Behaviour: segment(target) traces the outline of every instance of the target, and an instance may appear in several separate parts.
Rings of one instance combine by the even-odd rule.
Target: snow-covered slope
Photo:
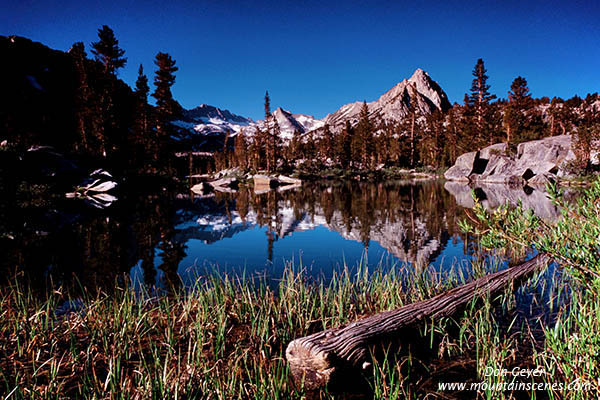
[[[434,80],[422,69],[417,69],[409,79],[405,79],[383,94],[378,100],[368,103],[370,115],[375,119],[391,122],[402,121],[409,113],[414,106],[420,115],[425,115],[437,110],[448,110],[451,106],[446,94]],[[185,110],[183,120],[174,122],[177,126],[205,136],[218,136],[223,137],[227,131],[233,136],[241,132],[251,138],[255,133],[257,128],[263,129],[265,125],[264,121],[255,121],[209,105],[202,105],[191,110]],[[347,120],[356,123],[363,102],[356,102],[344,105],[340,109],[320,120],[309,115],[292,113],[279,107],[272,112],[280,130],[281,137],[285,143],[291,139],[295,131],[303,135],[311,132],[316,133],[327,124],[333,132],[341,130]]]
[[[204,104],[193,109],[184,111],[182,120],[175,121],[174,124],[193,133],[209,136],[222,136],[228,132],[233,136],[242,131],[248,136],[253,136],[257,128],[263,129],[265,125],[263,121],[254,121],[251,119],[234,114],[227,110],[222,110],[216,107]],[[279,107],[271,113],[278,124],[281,134],[282,139],[286,141],[291,139],[295,131],[303,134],[311,130],[319,128],[323,126],[323,122],[311,116],[303,114],[294,114]]]
[[[282,139],[286,141],[291,139],[295,131],[301,134],[307,133],[308,131],[322,127],[324,124],[322,121],[318,120],[311,116],[302,114],[293,114],[279,107],[271,113],[276,120],[279,127]],[[261,127],[264,126],[264,122],[260,121],[259,123]]]
[[[242,128],[247,127],[255,122],[251,119],[234,114],[227,110],[222,110],[213,106],[203,104],[191,110],[184,110],[182,120],[174,122],[176,125],[187,130],[205,135],[218,134],[224,134],[228,131],[232,134],[239,132]]]

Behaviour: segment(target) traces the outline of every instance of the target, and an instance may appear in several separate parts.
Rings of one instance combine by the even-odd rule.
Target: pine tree
[[[301,153],[301,149],[302,145],[299,130],[295,129],[287,149],[287,160],[290,165],[295,165],[295,161],[302,157]]]
[[[118,46],[118,41],[115,37],[113,30],[105,24],[98,30],[99,42],[92,42],[92,52],[96,57],[96,58],[104,67],[104,72],[115,75],[118,69],[124,67],[127,61],[127,58],[123,57],[125,51]]]
[[[243,169],[248,168],[247,151],[247,144],[244,132],[240,131],[237,135],[235,139],[234,148],[236,163],[237,166]]]
[[[550,107],[548,111],[550,115],[549,135],[552,136],[559,133],[564,135],[571,130],[571,124],[575,119],[570,108],[566,106],[564,100],[560,98],[554,97],[551,102]]]
[[[355,151],[358,159],[361,163],[362,168],[368,169],[372,166],[375,147],[373,132],[373,126],[370,120],[368,106],[364,100],[359,115],[359,120],[356,129],[357,142]]]
[[[273,166],[274,140],[272,131],[274,127],[272,127],[272,116],[270,108],[270,97],[268,92],[266,90],[264,100],[264,106],[265,116],[264,129],[260,133],[260,143],[264,146],[265,162],[266,168],[268,172],[271,172]]]
[[[338,136],[337,139],[336,151],[339,163],[343,169],[347,169],[351,165],[352,157],[352,137],[354,136],[354,132],[349,120],[347,120],[344,128]]]
[[[580,124],[577,128],[576,133],[573,138],[573,149],[576,156],[576,166],[581,169],[585,170],[589,170],[591,166],[591,158],[592,152],[599,150],[598,142],[600,138],[600,112],[595,111],[593,107],[585,108]]]
[[[87,63],[87,56],[83,42],[75,42],[69,51],[69,53],[73,60],[79,79],[76,92],[76,112],[77,128],[79,135],[79,139],[75,146],[75,151],[82,153],[91,154],[96,156],[105,154],[105,147],[103,129],[99,105],[90,84],[89,80]]]
[[[266,91],[264,101],[265,119],[265,121],[266,123],[271,116],[270,105],[270,97],[268,91]]]
[[[148,83],[148,79],[143,70],[143,66],[141,63],[138,70],[138,77],[136,81],[136,86],[135,90],[136,94],[141,101],[147,103],[149,91],[150,89]]]
[[[167,170],[169,167],[168,163],[170,154],[169,144],[171,135],[173,131],[172,121],[179,115],[181,108],[178,103],[174,100],[171,92],[171,88],[175,81],[175,72],[179,69],[175,66],[175,62],[168,53],[159,52],[156,56],[155,60],[155,64],[158,68],[154,78],[155,90],[152,95],[156,100],[156,137],[158,148],[154,150],[154,156],[155,162],[164,157],[167,158]]]
[[[445,152],[445,161],[443,165],[449,166],[453,164],[457,158],[461,153],[459,145],[461,139],[460,135],[459,122],[458,110],[460,106],[456,104],[450,109],[448,113],[444,148]]]
[[[98,102],[101,113],[102,134],[104,139],[104,149],[102,155],[107,158],[109,162],[119,164],[122,168],[128,163],[127,156],[122,152],[126,146],[127,135],[123,134],[123,127],[134,110],[127,111],[116,105],[123,93],[121,87],[116,79],[117,70],[126,64],[127,59],[123,56],[125,51],[118,47],[118,41],[110,27],[104,25],[98,31],[99,40],[92,43],[92,52],[95,56],[96,61],[103,67],[103,74],[95,74],[95,85],[99,87],[98,94]]]
[[[529,89],[527,86],[527,82],[525,78],[519,76],[515,78],[511,85],[511,89],[508,93],[509,101],[513,102],[523,109],[531,107],[533,103]]]
[[[514,146],[533,137],[527,134],[530,127],[528,122],[528,116],[533,106],[533,101],[525,78],[518,76],[512,83],[508,94],[509,102],[505,108],[504,123],[507,135],[506,142]]]
[[[426,123],[420,143],[420,151],[422,163],[438,168],[442,165],[442,158],[444,130],[444,116],[440,111],[436,110],[426,118]]]
[[[329,125],[326,123],[322,130],[322,138],[319,144],[320,150],[320,157],[325,163],[328,159],[333,161],[334,155],[334,148],[332,134]]]
[[[401,137],[399,133],[399,124],[395,123],[391,123],[387,128],[388,132],[388,146],[389,160],[395,164],[399,164],[400,160],[402,156],[402,148],[400,140]]]
[[[494,131],[488,126],[489,108],[490,101],[497,97],[489,92],[490,87],[487,83],[488,76],[486,74],[486,70],[482,59],[478,59],[472,74],[474,77],[469,96],[465,95],[466,104],[473,109],[473,122],[479,141],[479,145],[489,144],[493,144],[494,140]]]
[[[155,75],[154,82],[156,88],[154,93],[152,95],[156,100],[156,106],[158,114],[162,117],[173,118],[181,110],[178,104],[173,98],[171,88],[175,81],[175,73],[179,68],[175,66],[175,62],[168,53],[159,52],[156,56],[155,64],[158,68]]]
[[[270,172],[277,169],[277,164],[280,158],[281,142],[280,128],[278,123],[276,119],[272,117],[272,122],[268,129],[267,158],[268,156],[267,165],[267,170]]]
[[[159,145],[150,134],[149,127],[150,110],[148,104],[147,105],[149,89],[147,76],[144,73],[141,63],[138,72],[138,77],[136,81],[135,96],[136,94],[136,112],[133,133],[133,153],[130,161],[134,168],[143,171],[143,164],[148,160],[153,159],[152,149],[157,149]]]
[[[266,164],[266,155],[267,137],[267,133],[265,129],[260,129],[257,125],[250,151],[252,158],[252,165],[255,170],[259,170],[264,168]]]

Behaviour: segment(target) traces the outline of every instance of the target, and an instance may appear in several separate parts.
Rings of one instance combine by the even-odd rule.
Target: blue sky
[[[76,41],[83,41],[88,49],[102,23],[112,27],[129,62],[119,75],[133,86],[139,64],[151,75],[155,69],[152,60],[158,51],[170,52],[180,69],[172,92],[186,109],[205,102],[256,119],[262,116],[264,91],[269,90],[273,105],[321,118],[346,103],[358,100],[373,100],[420,67],[442,86],[452,102],[461,102],[472,81],[471,73],[477,58],[484,58],[493,93],[505,98],[511,82],[518,74],[525,77],[534,96],[559,96],[564,98],[600,91],[600,2],[532,1],[483,1],[407,2],[353,1],[324,3],[316,1],[263,2],[193,1],[57,1],[5,0],[0,5],[0,34],[25,36],[54,48],[66,50]]]

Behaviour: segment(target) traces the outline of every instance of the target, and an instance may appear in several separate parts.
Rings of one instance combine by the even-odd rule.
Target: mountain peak
[[[428,73],[418,67],[409,79],[404,79],[382,95],[378,100],[368,103],[370,113],[378,115],[384,120],[392,122],[402,121],[410,111],[411,107],[415,107],[421,115],[429,114],[436,110],[445,111],[451,107],[446,94],[436,82],[432,80]],[[351,103],[341,107],[338,111],[325,117],[323,121],[328,124],[335,130],[341,129],[347,120],[356,121],[360,110],[359,103]]]
[[[286,110],[281,107],[277,107],[272,113],[274,115],[291,115],[291,112],[290,112]]]
[[[382,95],[375,101],[367,103],[370,114],[384,121],[393,123],[402,121],[412,110],[416,109],[418,114],[426,115],[438,110],[445,111],[451,107],[446,95],[437,83],[422,68],[417,68],[409,79],[404,79]],[[263,128],[266,121],[259,121],[255,122],[248,118],[242,117],[206,104],[203,104],[195,108],[184,112],[184,118],[177,125],[204,135],[211,135],[224,136],[225,132],[241,133],[252,137],[257,128]],[[271,113],[279,128],[281,138],[285,141],[289,141],[296,132],[303,134],[310,132],[316,132],[327,123],[333,133],[340,131],[348,120],[354,125],[358,120],[363,101],[358,101],[343,106],[335,112],[318,121],[310,115],[294,114],[280,107],[275,108]]]
[[[314,129],[321,127],[323,124],[319,121],[314,119],[313,117],[301,114],[294,114],[278,106],[272,113],[279,126],[281,133],[281,137],[286,140],[291,139],[295,131],[296,131],[302,134]]]
[[[417,68],[409,79],[409,81],[413,82],[416,81],[421,80],[430,79],[428,74],[423,69],[419,68]]]

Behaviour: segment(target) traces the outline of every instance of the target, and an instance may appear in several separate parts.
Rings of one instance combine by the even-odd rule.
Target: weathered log
[[[294,380],[299,384],[303,384],[305,389],[316,389],[327,385],[337,370],[350,369],[365,369],[370,366],[369,347],[390,339],[402,331],[415,326],[424,320],[452,316],[476,298],[487,293],[493,296],[501,291],[512,282],[523,280],[548,263],[547,255],[538,255],[530,260],[518,265],[488,275],[423,301],[406,305],[398,309],[384,312],[359,320],[342,327],[334,328],[312,334],[292,341],[287,347],[286,354]]]

